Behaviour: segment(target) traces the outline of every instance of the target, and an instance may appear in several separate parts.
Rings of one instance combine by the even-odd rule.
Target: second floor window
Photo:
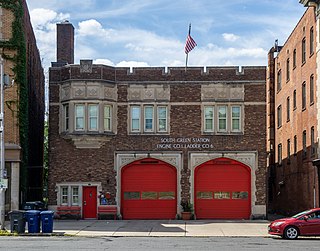
[[[290,140],[289,138],[287,141],[287,157],[289,162],[290,158],[290,154],[291,156],[290,149],[291,147]]]
[[[204,108],[205,112],[204,117],[204,128],[205,126],[204,130],[208,132],[213,132],[214,130],[214,107],[212,106],[208,106]]]
[[[112,106],[110,105],[105,105],[104,108],[104,131],[111,131],[112,125]]]
[[[219,131],[223,132],[227,130],[227,107],[225,106],[219,106],[218,109],[218,131]]]
[[[131,109],[131,131],[134,132],[140,132],[140,124],[141,110],[140,106],[132,106]]]
[[[89,115],[88,119],[89,119],[88,123],[89,127],[89,131],[97,131],[98,129],[98,113],[99,113],[98,109],[98,105],[94,104],[95,105],[91,104],[88,107],[88,111]]]
[[[163,133],[168,131],[168,115],[167,106],[143,105],[135,105],[130,107],[131,128],[131,132],[135,133],[136,132],[140,132],[142,131],[146,133]],[[143,130],[140,129],[143,128]]]
[[[60,118],[62,129],[61,127],[61,132],[68,133],[72,133],[77,132],[77,134],[82,133],[102,133],[109,132],[107,133],[114,132],[115,126],[112,120],[115,108],[113,103],[107,102],[87,103],[85,102],[77,103],[69,102],[71,103],[62,104],[62,114]]]
[[[230,126],[232,126],[231,130],[234,131],[240,131],[241,129],[241,118],[240,114],[241,114],[240,106],[232,106],[231,111],[232,121],[232,125]]]
[[[64,131],[68,131],[69,129],[69,104],[64,104],[66,105],[63,105],[63,129]]]
[[[297,137],[295,134],[294,139],[293,145],[294,144],[293,146],[294,150],[293,148],[294,152],[294,155],[298,154],[297,153]]]
[[[85,126],[85,106],[82,104],[78,104],[76,105],[75,106],[75,129],[76,131],[80,131],[84,130]]]

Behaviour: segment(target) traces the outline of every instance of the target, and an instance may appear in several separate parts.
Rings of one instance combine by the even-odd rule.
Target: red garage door
[[[164,162],[154,159],[150,158],[134,162],[122,168],[121,187],[121,212],[124,219],[174,219],[176,215],[177,202],[176,198],[177,176],[176,169],[172,166]]]
[[[225,158],[220,158],[218,159],[209,161],[199,166],[195,170],[195,211],[197,219],[246,219],[250,218],[251,212],[251,172],[249,167],[239,162]]]

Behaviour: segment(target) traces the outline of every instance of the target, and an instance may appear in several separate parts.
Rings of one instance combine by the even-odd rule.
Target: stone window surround
[[[57,195],[57,204],[56,206],[52,206],[48,209],[52,210],[51,209],[55,211],[57,210],[57,207],[61,205],[61,195],[62,187],[68,187],[68,206],[71,206],[72,201],[72,193],[71,188],[73,187],[77,187],[79,188],[78,193],[79,200],[78,201],[78,206],[80,206],[82,211],[82,207],[83,187],[86,186],[92,186],[97,187],[97,192],[99,195],[99,191],[102,191],[102,187],[101,182],[60,182],[56,183],[55,191]],[[99,202],[99,200],[98,195],[97,197],[97,206]]]
[[[115,133],[116,131],[117,122],[116,118],[117,108],[116,102],[105,101],[95,100],[79,100],[75,101],[64,102],[60,104],[60,125],[59,129],[60,133],[67,133],[71,134],[74,133],[81,134],[92,133],[96,131],[90,131],[88,128],[88,106],[92,104],[92,105],[97,104],[99,105],[98,124],[98,130],[96,133],[102,134],[105,133]],[[84,103],[85,107],[85,129],[80,131],[75,129],[75,105]],[[109,105],[112,107],[111,120],[111,131],[104,131],[104,105]],[[69,104],[69,127],[68,125],[69,130],[67,132],[65,129],[64,106]]]
[[[170,104],[168,103],[162,103],[158,102],[156,103],[152,103],[146,102],[148,103],[132,103],[128,104],[128,123],[127,121],[128,127],[128,134],[131,135],[141,134],[146,135],[151,135],[149,134],[156,135],[166,135],[170,134]],[[145,129],[145,122],[144,111],[144,107],[150,107],[150,106],[154,107],[153,118],[153,131],[148,130],[147,132]],[[131,107],[140,107],[140,130],[138,131],[132,131],[132,124]],[[159,125],[158,108],[160,107],[166,107],[167,109],[167,119],[166,124],[167,130],[165,131],[159,131]]]
[[[224,134],[222,135],[239,134],[239,133],[243,134],[244,130],[244,107],[243,103],[233,102],[235,103],[229,102],[230,103],[210,102],[204,102],[201,104],[202,118],[202,133],[205,134]],[[225,131],[219,131],[218,128],[218,122],[219,124],[218,115],[218,107],[221,106],[226,106],[227,108],[227,130]],[[205,108],[208,107],[212,107],[214,108],[213,117],[213,124],[214,122],[213,130],[214,131],[210,130],[209,131],[205,130]],[[232,130],[232,107],[240,107],[240,130]]]

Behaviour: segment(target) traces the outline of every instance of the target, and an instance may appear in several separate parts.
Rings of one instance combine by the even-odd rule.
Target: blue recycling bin
[[[28,210],[27,212],[26,210],[25,216],[27,220],[28,224],[28,233],[40,233],[40,211],[38,210]]]
[[[41,221],[42,233],[52,233],[53,231],[53,223],[54,211],[42,211],[40,214]]]

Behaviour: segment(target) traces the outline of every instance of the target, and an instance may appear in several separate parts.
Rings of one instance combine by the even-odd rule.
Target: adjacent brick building
[[[319,58],[317,54],[319,43],[319,28],[317,15],[318,9],[317,1],[301,1],[299,2],[309,6],[283,46],[276,45],[270,50],[268,58],[267,89],[267,150],[269,154],[268,162],[269,176],[269,195],[270,209],[283,214],[292,214],[305,209],[319,206],[319,177],[317,169],[313,165],[312,161],[318,158],[319,116],[319,106],[318,73],[317,62]]]
[[[59,211],[61,206],[65,209],[80,208],[82,218],[97,218],[97,207],[103,204],[116,205],[118,216],[127,219],[169,219],[179,217],[181,210],[180,203],[188,201],[193,204],[195,217],[202,218],[222,219],[226,218],[237,219],[260,218],[266,216],[266,98],[265,67],[211,67],[165,68],[159,67],[137,68],[133,69],[92,64],[92,60],[81,60],[79,65],[73,63],[73,25],[66,22],[57,25],[58,58],[49,71],[49,114],[49,208]],[[59,51],[62,47],[64,52]]]
[[[5,152],[5,175],[8,180],[8,189],[6,189],[6,202],[5,207],[7,211],[19,209],[20,202],[27,200],[42,200],[43,150],[44,114],[45,110],[44,93],[44,76],[39,53],[30,20],[28,9],[25,0],[14,1],[8,0],[0,0],[0,49],[3,60],[4,74],[8,76],[10,80],[4,90],[4,117],[5,121],[4,128]]]

